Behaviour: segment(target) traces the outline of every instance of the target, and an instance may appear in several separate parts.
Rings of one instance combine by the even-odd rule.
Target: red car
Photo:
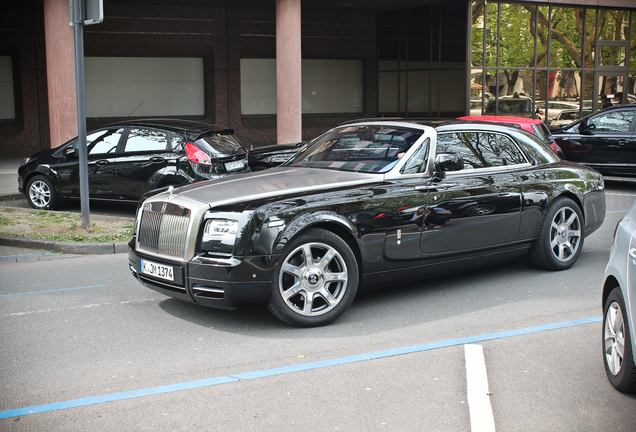
[[[465,116],[457,118],[464,120],[473,120],[503,123],[516,126],[536,136],[548,145],[559,157],[563,159],[564,155],[560,147],[556,143],[549,129],[541,119],[536,119],[520,117],[498,116]]]

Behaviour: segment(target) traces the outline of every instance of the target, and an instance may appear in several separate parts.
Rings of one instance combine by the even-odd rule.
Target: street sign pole
[[[79,162],[80,197],[81,207],[81,226],[84,230],[90,228],[89,188],[87,158],[86,125],[85,100],[84,73],[84,40],[83,36],[84,16],[84,4],[83,0],[73,0],[72,20],[74,24],[75,54],[76,78],[77,114],[78,128]]]

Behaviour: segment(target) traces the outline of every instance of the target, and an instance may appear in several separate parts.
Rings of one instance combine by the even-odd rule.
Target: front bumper
[[[197,255],[191,261],[186,263],[164,260],[138,253],[134,248],[129,247],[129,267],[135,277],[145,286],[166,295],[188,302],[221,309],[234,309],[238,307],[254,304],[262,304],[268,301],[271,291],[275,261],[273,256],[257,256],[238,259],[219,259],[209,258],[203,255]],[[167,281],[141,273],[141,259],[146,259],[153,262],[170,266],[174,269],[174,282]]]

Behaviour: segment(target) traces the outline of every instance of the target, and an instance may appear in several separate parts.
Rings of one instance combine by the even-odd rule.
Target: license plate
[[[164,265],[141,259],[141,272],[145,274],[166,280],[174,281],[174,271],[172,266]]]
[[[225,166],[227,171],[231,171],[241,169],[244,167],[244,162],[243,160],[239,160],[237,161],[233,161],[225,163]]]

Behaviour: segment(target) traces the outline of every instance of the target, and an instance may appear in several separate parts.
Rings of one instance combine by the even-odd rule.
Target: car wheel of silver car
[[[58,202],[57,196],[53,186],[50,180],[43,176],[34,176],[28,183],[26,197],[30,206],[36,209],[47,209],[52,210],[57,206]]]
[[[288,324],[305,327],[325,325],[340,317],[349,307],[357,291],[359,278],[356,258],[348,244],[334,233],[321,229],[310,229],[291,241],[285,248],[279,259],[272,294],[267,306],[271,313]]]
[[[563,270],[569,268],[577,261],[583,246],[583,232],[582,215],[578,205],[571,198],[561,197],[553,201],[548,208],[545,215],[536,240],[531,252],[531,260],[537,267],[553,270]]]
[[[612,290],[605,303],[604,307],[603,330],[603,346],[605,370],[610,383],[618,390],[624,392],[636,392],[636,366],[634,362],[629,329],[629,325],[625,311],[624,301],[620,287],[617,287]]]

